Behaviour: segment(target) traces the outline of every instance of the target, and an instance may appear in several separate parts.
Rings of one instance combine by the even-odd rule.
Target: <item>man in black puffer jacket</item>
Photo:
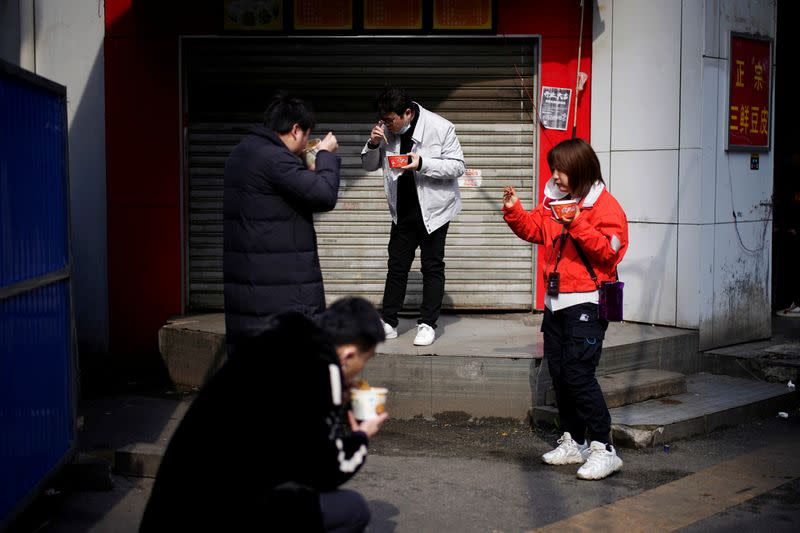
[[[234,149],[226,163],[224,177],[224,250],[223,263],[226,333],[229,349],[241,340],[254,337],[263,331],[270,315],[279,312],[292,310],[307,315],[317,314],[325,309],[325,298],[313,220],[313,213],[332,210],[337,202],[340,177],[340,159],[332,153],[339,147],[335,137],[331,132],[320,142],[315,167],[306,168],[299,156],[306,146],[315,121],[310,108],[301,100],[279,93],[266,110],[264,125],[255,127]]]

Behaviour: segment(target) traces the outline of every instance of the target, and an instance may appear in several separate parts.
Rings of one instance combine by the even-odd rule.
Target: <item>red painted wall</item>
[[[499,0],[498,34],[541,34],[541,76],[540,85],[573,89],[573,101],[576,82],[580,25],[580,4],[577,0],[555,2],[543,0]],[[590,142],[591,66],[592,18],[591,2],[585,2],[580,70],[590,76],[578,98],[576,136]],[[547,153],[555,144],[572,136],[574,104],[568,118],[568,131],[540,129],[539,176],[539,200],[543,192],[544,186],[551,173],[547,163]],[[541,275],[542,269],[541,255],[538,261],[536,282],[537,286],[535,307],[543,310],[544,283]],[[524,206],[530,210],[535,206]]]
[[[169,2],[150,0],[106,0],[105,74],[109,275],[109,305],[112,354],[130,364],[141,364],[145,359],[158,360],[157,332],[170,316],[181,312],[181,179],[180,174],[178,36],[190,34],[217,34],[221,25],[222,3],[216,0],[180,0]],[[541,85],[575,88],[580,13],[579,1],[497,0],[498,4],[498,34],[541,34]],[[589,81],[579,97],[577,135],[589,141],[591,85],[591,4],[586,2],[581,70],[589,74]],[[572,114],[568,132],[548,130],[541,135],[539,166],[540,183],[544,183],[549,175],[545,157],[552,145],[571,136]],[[535,306],[542,309],[543,303],[539,295]],[[543,293],[539,279],[537,295]]]

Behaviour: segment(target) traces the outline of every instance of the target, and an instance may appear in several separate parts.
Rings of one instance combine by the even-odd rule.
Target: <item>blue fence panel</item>
[[[0,531],[71,454],[75,446],[75,382],[69,262],[69,203],[66,148],[66,99],[63,87],[0,61]]]
[[[0,517],[7,516],[71,448],[73,435],[73,417],[71,380],[71,337],[68,281],[63,280],[0,302],[0,413]]]
[[[19,79],[0,75],[0,287],[64,268],[67,264],[67,250],[66,169],[64,104],[63,97]]]

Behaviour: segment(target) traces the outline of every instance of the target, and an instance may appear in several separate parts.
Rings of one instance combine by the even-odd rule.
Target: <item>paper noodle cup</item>
[[[390,155],[388,157],[389,167],[393,169],[400,168],[409,164],[409,156],[405,155]]]
[[[305,148],[303,150],[301,156],[307,168],[310,168],[315,165],[316,157],[319,150],[318,146],[322,140],[318,138],[316,138],[308,141]]]
[[[569,220],[574,219],[578,203],[575,199],[552,201],[549,205],[556,219],[565,220]]]
[[[388,392],[387,388],[371,387],[368,389],[351,389],[351,400],[353,413],[356,419],[362,421],[374,418],[385,411],[385,405]]]

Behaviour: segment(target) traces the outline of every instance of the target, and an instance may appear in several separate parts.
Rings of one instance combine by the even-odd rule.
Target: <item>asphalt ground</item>
[[[668,449],[618,450],[625,463],[621,471],[602,481],[585,481],[575,478],[576,466],[551,467],[541,463],[540,455],[551,448],[559,434],[551,431],[533,430],[514,421],[493,419],[471,420],[458,413],[449,413],[432,420],[390,420],[371,444],[367,465],[344,487],[360,491],[368,501],[373,515],[369,532],[503,532],[535,530],[549,525],[562,531],[739,531],[797,531],[800,521],[800,455],[792,452],[800,440],[800,415],[795,411],[786,419],[775,417],[672,443]],[[75,491],[57,482],[10,531],[17,532],[94,532],[123,533],[136,531],[153,480],[115,475],[112,491]],[[644,514],[631,523],[632,514]]]

